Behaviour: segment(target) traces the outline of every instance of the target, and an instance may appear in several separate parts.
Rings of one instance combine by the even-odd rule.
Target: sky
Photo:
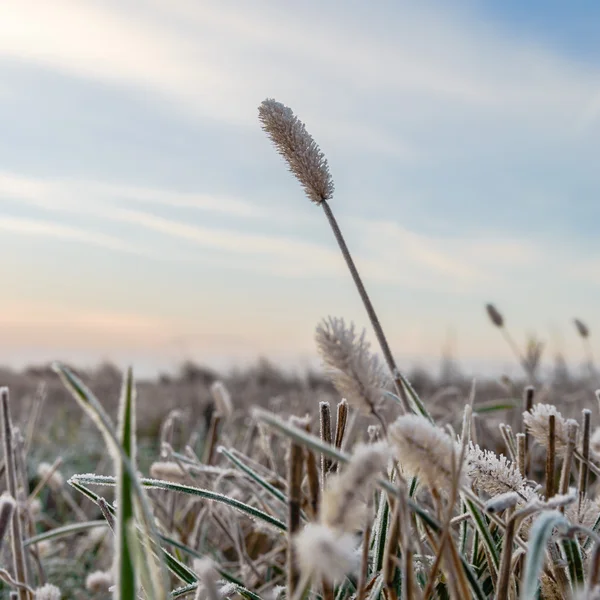
[[[187,358],[218,368],[247,364],[261,355],[281,365],[300,369],[315,363],[314,329],[322,318],[336,315],[367,329],[368,322],[321,208],[308,201],[261,129],[256,113],[261,100],[272,97],[293,108],[327,156],[336,188],[332,205],[401,366],[437,366],[443,348],[450,343],[457,359],[473,371],[514,369],[514,358],[483,312],[486,301],[496,304],[520,345],[532,334],[547,342],[547,359],[560,350],[577,366],[584,356],[571,321],[576,316],[589,325],[598,355],[600,271],[600,171],[597,166],[600,144],[600,7],[595,1],[571,3],[465,0],[455,2],[329,1],[129,0],[5,0],[0,7],[0,272],[4,284],[0,300],[0,362],[14,366],[59,359],[86,366],[107,359],[145,373],[170,370]]]

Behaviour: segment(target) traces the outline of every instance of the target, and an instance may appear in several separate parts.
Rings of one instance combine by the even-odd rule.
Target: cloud
[[[305,223],[295,235],[257,233],[251,229],[270,226],[271,213],[252,210],[252,203],[239,199],[225,212],[241,220],[237,227],[217,225],[211,222],[202,224],[193,219],[181,220],[176,214],[165,216],[137,208],[139,203],[171,207],[188,206],[195,195],[174,196],[177,200],[172,204],[169,189],[156,190],[84,181],[48,181],[0,171],[0,201],[37,208],[43,218],[32,219],[5,215],[0,218],[0,228],[21,234],[59,238],[161,260],[202,262],[227,269],[248,270],[290,278],[347,278],[348,272],[335,242],[323,223],[324,242],[306,241],[301,235],[314,228],[314,221]],[[539,235],[523,239],[492,230],[436,235],[419,232],[390,221],[351,217],[344,220],[343,227],[356,260],[368,281],[404,286],[411,289],[435,290],[463,294],[483,289],[499,289],[508,284],[534,277],[541,282],[541,273],[571,277],[592,272],[593,254],[585,263],[577,262],[578,249],[574,246],[568,251]],[[92,216],[95,230],[47,220],[44,213]],[[128,236],[108,234],[111,223],[125,225],[135,234],[130,237],[138,242],[127,242]],[[218,212],[223,208],[217,199],[208,196],[199,214]],[[174,242],[166,251],[160,240],[162,235]],[[198,253],[190,249],[189,244],[204,250]],[[145,231],[142,243],[138,234]]]
[[[354,16],[339,4],[318,8],[319,20],[309,3],[288,9],[259,1],[249,6],[213,0],[204,2],[152,0],[139,7],[132,3],[55,0],[51,5],[33,0],[7,0],[0,10],[0,56],[39,65],[74,76],[140,92],[140,98],[160,98],[197,117],[256,128],[256,106],[268,94],[293,105],[314,129],[323,132],[322,140],[346,151],[355,145],[411,162],[435,150],[425,146],[440,127],[460,127],[463,139],[477,135],[482,119],[503,136],[506,121],[541,134],[576,129],[580,119],[597,97],[599,69],[566,60],[548,48],[495,29],[464,11],[449,12],[447,7],[434,4],[396,7],[393,11]],[[425,124],[429,135],[421,133]]]
[[[247,201],[235,198],[197,193],[184,193],[172,190],[149,188],[124,184],[119,185],[98,181],[89,181],[77,179],[34,179],[13,173],[0,171],[0,197],[19,198],[42,207],[59,210],[64,209],[84,211],[88,208],[92,211],[94,204],[105,203],[107,199],[112,199],[120,204],[127,203],[175,208],[190,208],[211,213],[222,214],[234,217],[248,218],[264,214],[263,209]]]
[[[0,230],[27,236],[40,236],[76,242],[100,247],[108,250],[146,256],[159,256],[151,251],[123,241],[118,238],[105,234],[68,226],[60,223],[40,220],[5,216],[0,216]]]

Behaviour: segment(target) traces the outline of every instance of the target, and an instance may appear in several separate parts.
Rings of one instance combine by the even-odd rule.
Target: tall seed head
[[[504,320],[502,315],[493,304],[490,303],[486,305],[486,310],[489,317],[493,324],[494,325],[499,328],[502,328],[504,324]]]
[[[575,320],[574,318],[574,324],[580,336],[585,339],[589,337],[589,328],[580,320],[576,318]]]
[[[263,129],[268,135],[278,151],[288,164],[289,169],[302,185],[310,200],[318,204],[333,197],[334,185],[326,158],[312,137],[306,130],[305,125],[296,117],[291,109],[283,104],[273,99],[265,99],[259,107],[259,118]]]

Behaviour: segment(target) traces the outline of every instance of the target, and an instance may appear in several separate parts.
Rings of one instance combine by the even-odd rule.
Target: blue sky
[[[287,365],[303,366],[314,360],[313,331],[320,318],[332,314],[366,326],[366,319],[321,211],[307,200],[260,129],[256,109],[265,97],[274,97],[295,109],[326,154],[337,187],[333,205],[401,364],[435,364],[451,331],[459,358],[473,369],[511,368],[511,356],[485,318],[483,304],[492,300],[503,311],[517,340],[532,332],[548,341],[549,355],[559,347],[577,362],[582,356],[570,319],[580,316],[594,332],[600,327],[597,306],[600,283],[599,193],[600,109],[600,8],[594,3],[444,2],[237,2],[226,0],[68,1],[7,0],[0,9],[0,247],[3,254],[0,360],[12,364],[61,358],[88,365],[104,358],[133,363],[141,372],[170,368],[188,356],[216,366],[244,363],[261,354]]]

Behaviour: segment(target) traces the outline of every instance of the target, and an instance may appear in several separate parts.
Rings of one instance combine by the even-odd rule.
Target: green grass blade
[[[375,571],[378,572],[383,568],[383,560],[386,544],[386,535],[388,527],[389,517],[389,504],[387,495],[383,490],[380,494],[380,502],[377,516],[375,524],[375,532],[376,532],[374,541],[375,553]]]
[[[489,554],[492,559],[493,565],[490,565],[490,568],[494,568],[497,573],[500,561],[497,547],[484,516],[471,500],[465,497],[465,503],[468,511],[471,515],[476,528],[488,550]]]
[[[585,578],[585,571],[583,561],[583,555],[579,541],[576,539],[566,539],[562,541],[563,550],[568,563],[570,579],[574,589],[576,589],[583,586]]]
[[[478,405],[473,407],[473,413],[480,414],[484,414],[513,409],[520,405],[516,402],[506,401],[501,401],[497,402],[495,401],[488,403],[482,403]]]
[[[161,552],[164,557],[166,567],[176,576],[186,583],[193,583],[198,579],[195,573],[165,550],[161,548]],[[72,487],[84,495],[97,505],[100,497],[83,485],[78,482],[71,479],[68,482]],[[159,533],[159,539],[172,546],[179,546],[177,542]],[[113,516],[116,515],[116,510],[107,502],[107,506],[108,510]],[[202,555],[196,553],[195,556],[202,559]],[[107,525],[105,521],[100,521],[97,523]]]
[[[567,519],[558,511],[549,511],[541,513],[536,519],[531,530],[526,557],[523,581],[523,585],[522,600],[536,600],[538,588],[539,579],[545,558],[547,544],[552,534],[553,528],[558,527],[568,529],[569,523]]]
[[[112,456],[118,469],[119,461],[127,473],[135,493],[137,509],[146,533],[151,540],[158,553],[153,573],[157,575],[153,591],[159,599],[166,597],[168,593],[168,583],[166,571],[160,557],[161,552],[158,534],[151,510],[143,489],[138,479],[137,471],[119,441],[117,432],[110,418],[98,400],[76,375],[63,365],[57,363],[52,366],[60,377],[63,383],[80,406],[96,425],[103,436],[108,449]]]
[[[143,560],[143,553],[138,548],[137,562],[134,558],[134,542],[138,542],[134,522],[134,491],[132,481],[122,460],[117,460],[117,504],[118,508],[116,517],[115,562],[116,581],[115,590],[115,599],[134,599],[136,594],[136,572],[135,565]],[[135,395],[131,370],[129,369],[124,379],[119,408],[118,435],[120,444],[132,465],[136,465],[135,446]],[[144,587],[150,594],[154,584],[147,581]]]
[[[225,504],[242,512],[253,518],[261,520],[283,531],[287,529],[286,525],[282,522],[261,510],[235,499],[222,494],[203,489],[167,481],[143,478],[139,480],[144,487],[152,489],[160,489],[183,493],[200,497]],[[102,476],[91,474],[85,474],[81,475],[73,475],[70,480],[90,485],[115,485],[115,478],[111,476]]]
[[[269,483],[255,471],[252,469],[233,454],[230,450],[220,446],[217,451],[222,454],[237,467],[257,483],[273,497],[286,506],[287,506],[288,500],[286,496],[279,490]]]

